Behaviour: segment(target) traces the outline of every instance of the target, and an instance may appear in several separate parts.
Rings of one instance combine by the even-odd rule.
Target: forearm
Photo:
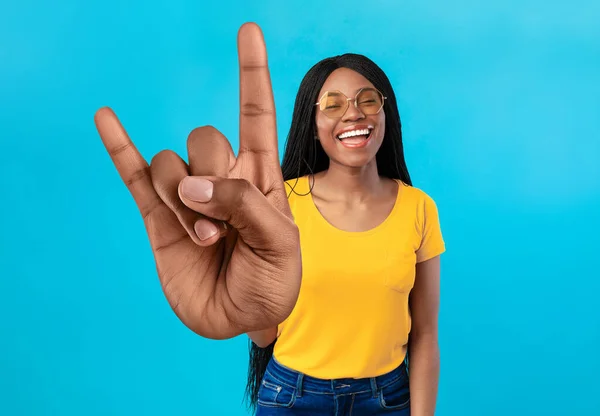
[[[410,340],[409,349],[409,364],[410,384],[411,406],[411,416],[433,416],[435,411],[438,387],[440,364],[440,356],[438,340],[436,335],[432,334],[425,335],[417,335]]]
[[[277,337],[277,327],[273,327],[265,330],[255,331],[247,333],[250,338],[257,346],[261,348],[265,348],[271,344]]]

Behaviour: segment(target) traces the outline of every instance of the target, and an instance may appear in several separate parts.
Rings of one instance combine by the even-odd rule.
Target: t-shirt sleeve
[[[437,205],[433,199],[426,194],[419,213],[421,236],[421,242],[420,246],[416,252],[417,256],[417,262],[423,262],[443,253],[445,250],[445,243],[442,235],[438,211]]]

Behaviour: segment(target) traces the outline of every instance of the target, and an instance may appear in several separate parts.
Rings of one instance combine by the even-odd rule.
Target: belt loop
[[[369,379],[371,380],[370,381],[373,397],[374,398],[376,398],[378,396],[377,391],[378,389],[376,379],[377,378],[373,377]]]
[[[296,397],[302,397],[302,386],[304,374],[302,372],[298,372],[297,380],[296,385]]]

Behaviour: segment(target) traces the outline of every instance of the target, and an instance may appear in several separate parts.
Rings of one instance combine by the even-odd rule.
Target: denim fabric
[[[258,393],[258,406],[256,416],[282,415],[339,416],[366,416],[385,415],[410,416],[410,403],[409,382],[405,364],[400,365],[397,369],[379,377],[358,379],[341,379],[325,380],[311,377],[285,367],[272,358],[268,365]]]

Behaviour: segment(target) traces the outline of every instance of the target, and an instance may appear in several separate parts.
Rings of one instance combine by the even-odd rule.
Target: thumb
[[[295,228],[293,221],[273,205],[269,201],[258,188],[245,179],[234,179],[205,176],[187,176],[180,182],[178,190],[181,201],[189,208],[209,218],[225,222],[238,231],[245,243],[256,249],[271,247],[277,244],[285,234],[285,230],[291,230]]]

